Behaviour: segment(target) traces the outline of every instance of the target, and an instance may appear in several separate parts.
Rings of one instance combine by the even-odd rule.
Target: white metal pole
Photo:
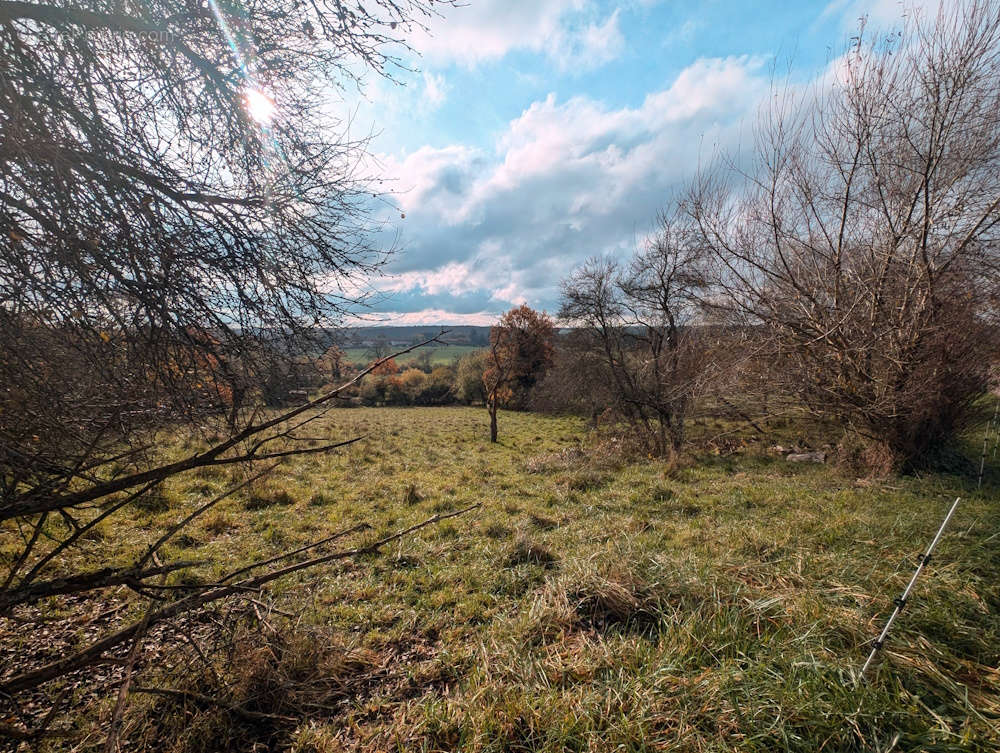
[[[906,604],[910,594],[919,576],[926,565],[960,501],[957,497],[925,553],[921,555],[916,569],[901,597],[895,600],[895,607],[874,645],[870,654],[859,674],[856,682],[859,683],[878,652],[882,648],[893,623]]]

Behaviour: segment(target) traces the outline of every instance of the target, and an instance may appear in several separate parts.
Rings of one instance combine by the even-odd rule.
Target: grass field
[[[488,444],[484,410],[471,408],[343,409],[322,420],[334,435],[371,434],[343,454],[289,460],[270,478],[223,504],[173,546],[173,556],[214,562],[198,571],[199,578],[366,521],[373,528],[350,539],[357,543],[476,502],[483,507],[421,531],[381,553],[295,576],[271,591],[277,609],[291,613],[308,649],[285,649],[280,660],[346,689],[336,708],[325,704],[306,717],[263,724],[196,707],[179,716],[177,700],[135,697],[147,712],[166,717],[173,750],[215,750],[221,735],[281,741],[271,749],[305,751],[698,751],[995,750],[1000,743],[1000,509],[994,468],[982,493],[966,478],[938,475],[861,483],[826,466],[790,464],[751,444],[728,456],[706,455],[677,467],[647,458],[625,463],[597,443],[577,419],[501,413],[501,444]],[[869,680],[855,689],[854,675],[953,497],[966,498]],[[229,472],[209,468],[167,489],[163,507],[136,515],[127,534],[137,546],[226,485]],[[254,672],[245,661],[216,666],[217,681],[238,684]],[[93,557],[109,556],[97,540]]]
[[[399,356],[395,359],[398,364],[403,365],[414,362],[418,357],[424,357],[424,353],[429,354],[432,366],[448,365],[465,355],[484,349],[480,346],[462,345],[446,345],[448,346],[431,347],[427,346]],[[348,362],[358,365],[367,365],[372,359],[371,349],[363,347],[349,347],[343,349]]]

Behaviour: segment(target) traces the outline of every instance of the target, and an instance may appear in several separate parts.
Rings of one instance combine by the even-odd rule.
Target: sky
[[[414,52],[405,60],[412,71],[397,73],[397,83],[369,78],[362,98],[350,102],[353,129],[374,134],[370,146],[384,196],[376,215],[384,227],[375,241],[396,248],[384,275],[373,282],[378,293],[366,318],[371,324],[491,324],[506,310],[523,303],[554,314],[559,310],[559,282],[587,258],[599,255],[630,256],[654,228],[656,214],[704,162],[719,152],[733,152],[746,143],[758,109],[775,81],[810,82],[841,54],[862,17],[871,29],[891,29],[908,10],[897,0],[774,1],[770,0],[625,0],[465,0],[463,6],[446,9],[408,37]]]

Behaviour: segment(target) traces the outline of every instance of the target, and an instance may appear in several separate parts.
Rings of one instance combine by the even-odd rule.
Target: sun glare
[[[275,104],[272,98],[260,91],[255,89],[248,89],[245,94],[245,105],[247,112],[251,118],[259,124],[265,126],[269,125],[273,118],[275,113]]]

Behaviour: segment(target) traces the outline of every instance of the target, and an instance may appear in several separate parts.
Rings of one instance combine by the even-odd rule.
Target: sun
[[[275,115],[276,107],[273,99],[262,91],[255,89],[246,90],[244,99],[247,112],[250,117],[260,125],[265,126],[269,125]]]

